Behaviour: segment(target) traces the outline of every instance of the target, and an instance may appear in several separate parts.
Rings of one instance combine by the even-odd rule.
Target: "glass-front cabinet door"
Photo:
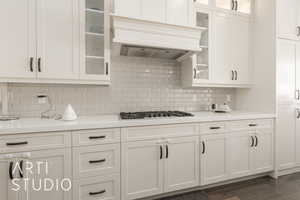
[[[81,79],[94,80],[105,81],[109,84],[110,76],[110,32],[109,9],[109,0],[81,0],[81,27],[81,49],[81,72],[80,70]]]

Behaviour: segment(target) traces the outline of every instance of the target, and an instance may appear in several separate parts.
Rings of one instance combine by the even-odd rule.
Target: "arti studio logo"
[[[9,167],[12,185],[11,190],[17,192],[22,190],[23,191],[31,190],[32,191],[43,191],[47,192],[54,191],[60,191],[67,192],[71,190],[72,186],[71,179],[69,178],[50,178],[49,173],[49,163],[45,161],[38,161],[34,162],[28,161],[20,161],[16,162],[10,162]],[[19,175],[16,177],[13,175]]]

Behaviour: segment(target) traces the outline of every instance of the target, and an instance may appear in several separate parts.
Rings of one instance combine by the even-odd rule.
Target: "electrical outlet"
[[[231,102],[231,95],[226,95],[226,100],[227,102]]]

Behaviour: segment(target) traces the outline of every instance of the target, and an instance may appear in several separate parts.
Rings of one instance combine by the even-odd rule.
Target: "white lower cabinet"
[[[201,162],[200,160],[201,166],[201,176],[200,174],[201,180],[201,185],[205,185],[214,183],[222,181],[227,179],[228,178],[227,171],[227,165],[226,161],[227,153],[227,141],[228,139],[226,134],[218,134],[214,135],[209,135],[201,137]]]
[[[269,129],[259,129],[255,130],[243,131],[220,134],[201,136],[201,157],[200,161],[201,165],[200,173],[201,181],[201,185],[205,185],[247,176],[271,171],[274,169],[273,156],[273,131]]]
[[[122,199],[126,200],[140,198],[154,195],[159,194],[163,192],[163,158],[164,154],[163,149],[163,145],[159,144],[159,140],[152,140],[148,141],[132,142],[122,144],[122,163],[121,167],[122,181]]]
[[[71,165],[71,149],[58,149],[56,150],[47,150],[30,152],[29,160],[23,160],[25,166],[33,166],[31,170],[30,167],[26,167],[24,173],[24,178],[29,178],[28,187],[26,195],[21,198],[21,200],[54,200],[72,200],[72,188],[68,189],[72,180]],[[49,191],[45,192],[45,186],[50,189],[52,180],[54,184],[53,188]],[[40,183],[39,182],[41,179],[41,189],[37,190],[35,189],[39,188]],[[47,184],[43,185],[43,182],[48,179]],[[24,162],[25,161],[29,163],[27,164]],[[60,185],[63,184],[63,187]]]
[[[122,172],[122,199],[127,200],[140,198],[160,194],[164,192],[168,192],[186,188],[194,187],[199,185],[199,154],[198,145],[199,137],[183,137],[181,138],[176,138],[164,140],[155,140],[131,142],[122,144],[122,164],[121,168]]]
[[[164,175],[165,173],[164,186],[165,184],[164,191],[169,192],[181,189],[193,187],[199,185],[199,144],[198,146],[199,141],[198,137],[189,137],[183,138],[170,139],[167,144],[168,152],[168,156],[165,160],[165,168]]]
[[[3,157],[1,157],[0,160],[0,190],[1,200],[18,200],[19,198],[19,194],[21,193],[15,192],[11,189],[14,188],[12,182],[9,171],[10,169],[10,163],[16,162],[15,161],[15,159],[7,159]]]
[[[229,154],[229,164],[230,174],[231,178],[236,178],[249,175],[251,172],[251,164],[252,154],[253,148],[255,144],[255,137],[247,132],[237,132],[239,133],[234,133],[230,134],[229,145],[228,144]]]

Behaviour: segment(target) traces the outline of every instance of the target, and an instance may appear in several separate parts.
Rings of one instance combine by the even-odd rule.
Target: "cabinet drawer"
[[[228,123],[229,127],[230,130],[233,131],[247,130],[264,129],[272,129],[273,127],[273,120],[271,119],[262,119],[260,120],[251,120],[233,121]]]
[[[72,135],[73,146],[81,146],[92,145],[101,144],[116,143],[120,141],[120,129],[97,129],[95,130],[88,130],[74,131]]]
[[[101,200],[120,200],[120,179],[119,175],[109,175],[111,176],[106,176],[93,178],[77,181],[74,182],[73,197],[74,200],[90,200],[94,199]]]
[[[151,126],[137,127],[125,128],[121,129],[122,134],[122,141],[132,141],[147,140],[160,139],[168,137],[173,137],[192,136],[199,135],[198,130],[198,128],[196,124],[179,124],[175,125],[171,125]]]
[[[226,132],[226,126],[225,122],[213,122],[211,123],[206,123],[200,124],[200,134],[215,134],[222,133]]]
[[[13,135],[1,136],[0,139],[0,151],[1,153],[29,151],[47,149],[53,149],[69,147],[71,146],[71,137],[69,132],[49,132],[47,133],[43,133],[21,134]]]
[[[114,173],[120,173],[120,144],[108,144],[106,145],[100,145],[88,147],[81,147],[73,149],[73,175],[75,179],[87,177],[90,177],[102,175]]]

